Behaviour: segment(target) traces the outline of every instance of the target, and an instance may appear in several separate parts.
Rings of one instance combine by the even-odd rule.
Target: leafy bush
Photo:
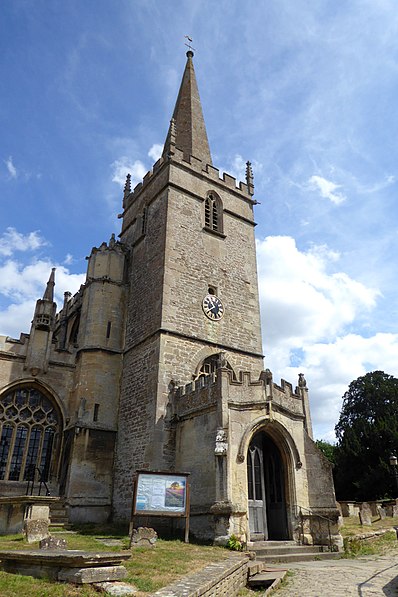
[[[243,544],[236,535],[232,534],[229,538],[226,547],[231,550],[236,551],[242,551],[244,546]]]

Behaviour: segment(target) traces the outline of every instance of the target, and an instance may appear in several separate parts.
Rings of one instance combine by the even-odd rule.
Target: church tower
[[[331,468],[313,442],[306,381],[301,373],[296,389],[283,379],[280,386],[273,382],[272,372],[263,369],[253,210],[253,175],[249,162],[246,171],[246,183],[241,183],[213,166],[193,65],[193,52],[189,51],[180,89],[161,157],[132,191],[128,176],[124,193],[121,241],[128,254],[126,324],[113,490],[113,514],[115,519],[128,521],[131,509],[133,479],[136,470],[190,472],[191,496],[190,530],[196,537],[224,542],[234,533],[244,541],[299,539],[303,541],[324,541],[315,529],[320,520],[331,520],[332,534],[338,536],[337,518]],[[308,536],[300,536],[299,512],[309,512]]]
[[[262,352],[254,234],[252,173],[248,165],[247,184],[239,183],[226,173],[221,179],[218,171],[213,165],[193,65],[193,53],[189,50],[181,85],[161,158],[131,193],[127,182],[125,192],[121,240],[131,251],[129,277],[129,300],[127,308],[126,339],[121,396],[114,501],[117,513],[121,514],[130,505],[132,476],[136,468],[165,470],[175,466],[176,456],[172,430],[167,420],[170,389],[189,383],[196,378],[215,370],[220,353],[226,353],[227,366],[232,370],[244,369],[258,375],[262,369]]]

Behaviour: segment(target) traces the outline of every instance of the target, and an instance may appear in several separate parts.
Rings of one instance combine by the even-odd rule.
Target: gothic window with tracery
[[[222,219],[222,206],[221,199],[214,193],[209,193],[205,200],[205,228],[212,231],[221,233],[223,232]]]
[[[60,419],[56,408],[52,401],[34,387],[19,387],[0,397],[0,480],[13,481],[25,481],[32,480],[36,472],[45,482],[49,478],[52,460],[56,452],[60,430]]]
[[[196,375],[193,376],[193,379],[198,379],[201,377],[205,377],[214,374],[216,374],[217,370],[220,365],[220,353],[208,357],[202,362]],[[228,361],[223,365],[232,372],[233,379],[236,379],[235,373],[232,367]]]

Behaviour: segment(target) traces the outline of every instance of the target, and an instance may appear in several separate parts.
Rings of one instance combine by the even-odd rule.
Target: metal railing
[[[303,539],[305,534],[304,529],[304,523],[306,518],[310,524],[310,533],[313,534],[313,530],[311,527],[311,520],[318,519],[319,529],[319,534],[322,538],[322,521],[327,521],[327,533],[328,547],[329,551],[334,551],[334,547],[332,542],[331,531],[331,523],[335,522],[329,518],[318,513],[314,512],[311,509],[295,504],[292,506],[295,510],[295,515],[299,518],[300,522],[300,534],[299,543],[303,545]],[[307,513],[308,514],[303,514],[303,510]]]
[[[36,470],[38,473],[38,479],[39,485],[38,496],[41,496],[41,492],[43,485],[46,490],[46,496],[50,496],[50,491],[46,482],[45,476],[45,471],[40,470],[38,467],[33,467],[29,478],[27,484],[26,495],[33,495],[35,484],[35,478]]]

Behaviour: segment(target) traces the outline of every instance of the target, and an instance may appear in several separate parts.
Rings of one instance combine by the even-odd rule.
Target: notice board
[[[187,541],[189,530],[189,512],[190,500],[189,473],[144,471],[136,471],[136,479],[134,484],[133,503],[132,512],[133,516],[157,516],[186,517],[186,525],[185,540]]]

